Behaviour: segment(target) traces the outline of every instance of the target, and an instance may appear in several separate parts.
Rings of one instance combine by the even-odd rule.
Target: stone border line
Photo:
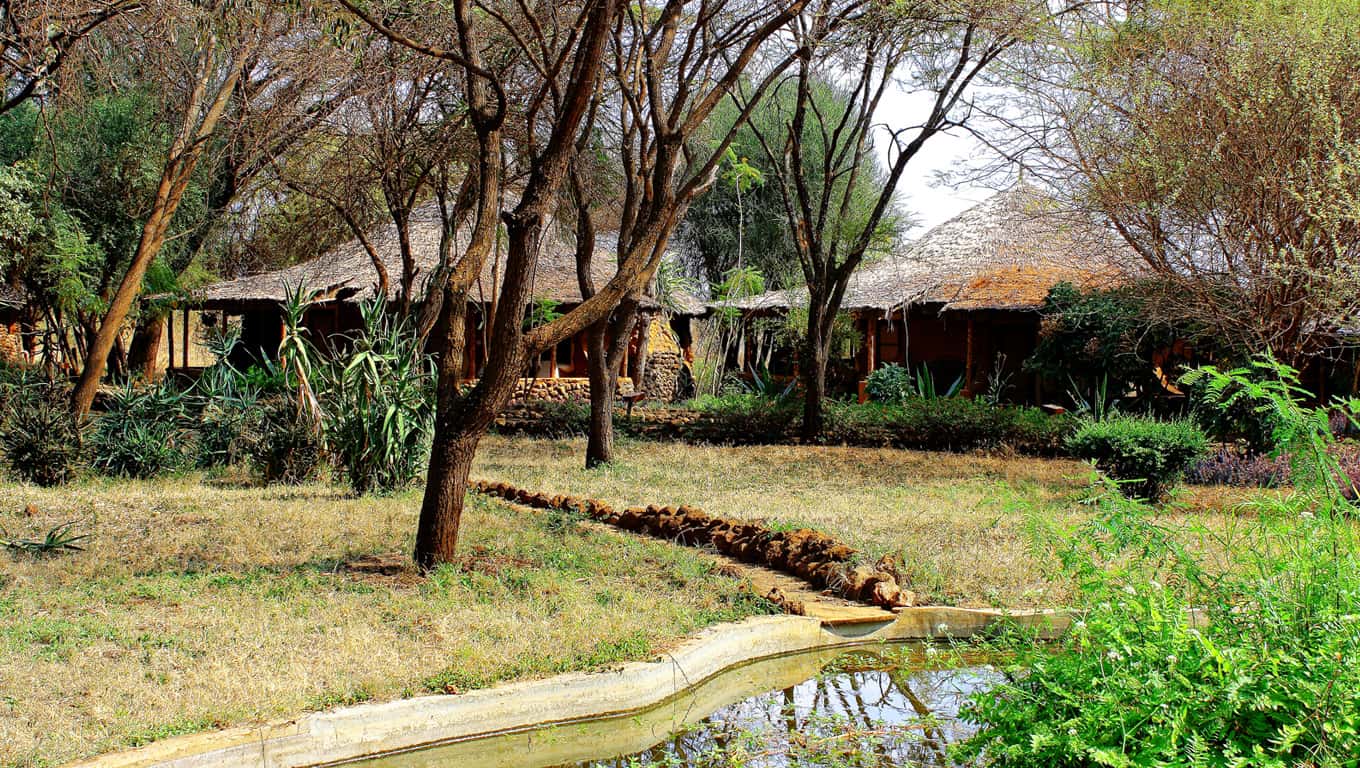
[[[756,563],[797,576],[840,597],[892,610],[916,605],[916,594],[900,586],[895,561],[886,556],[873,566],[849,564],[855,549],[819,531],[805,528],[792,531],[777,531],[760,524],[711,516],[697,508],[684,505],[678,507],[664,506],[630,507],[620,511],[598,499],[529,491],[503,482],[475,481],[471,486],[479,492],[533,508],[570,512],[635,533],[641,533],[689,546],[711,546],[717,551],[747,563]]]

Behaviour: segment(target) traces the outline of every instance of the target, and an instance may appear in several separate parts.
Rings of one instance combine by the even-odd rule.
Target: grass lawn
[[[1083,500],[1089,496],[1090,470],[1077,461],[838,447],[772,446],[727,448],[643,441],[621,442],[614,465],[590,471],[583,469],[584,442],[492,437],[484,442],[473,477],[505,481],[533,490],[594,496],[616,505],[689,504],[723,516],[820,529],[858,548],[870,561],[889,553],[899,556],[911,588],[935,602],[966,606],[1030,607],[1062,604],[1068,594],[1064,586],[1045,577],[1048,553],[1036,550],[1030,531],[1035,520],[1059,526],[1075,525],[1091,514]],[[1249,492],[1219,488],[1194,488],[1183,491],[1180,507],[1168,507],[1161,520],[1172,527],[1191,521],[1203,524],[1211,535],[1187,542],[1192,548],[1211,555],[1218,549],[1213,537],[1230,534],[1241,518],[1228,510],[1250,496]]]
[[[464,567],[443,569],[430,579],[349,571],[340,564],[357,556],[410,550],[420,495],[354,499],[328,486],[258,489],[224,486],[189,477],[149,483],[90,480],[54,491],[0,482],[0,526],[14,536],[36,536],[67,520],[91,535],[86,552],[37,559],[0,552],[0,766],[47,766],[180,733],[277,718],[354,702],[475,688],[501,680],[604,667],[625,659],[643,659],[702,626],[764,610],[736,581],[717,575],[709,559],[663,542],[582,528],[473,497],[464,520]]]

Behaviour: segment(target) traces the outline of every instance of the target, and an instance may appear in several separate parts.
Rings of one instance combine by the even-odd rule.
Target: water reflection
[[[635,768],[639,766],[664,766],[668,768],[714,768],[738,763],[753,768],[782,768],[807,765],[896,766],[953,766],[947,755],[947,746],[973,733],[971,727],[958,720],[959,709],[973,692],[990,687],[1000,679],[1000,674],[987,665],[974,663],[947,669],[932,669],[910,664],[904,656],[855,653],[838,658],[820,674],[788,688],[757,695],[724,707],[652,748],[632,755],[570,764],[575,768]]]

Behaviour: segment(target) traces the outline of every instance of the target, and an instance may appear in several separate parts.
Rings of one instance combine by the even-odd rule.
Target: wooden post
[[[174,309],[170,308],[164,321],[166,326],[167,348],[167,373],[175,368],[175,344],[174,321]]]
[[[910,367],[908,340],[909,319],[907,315],[908,309],[904,306],[901,311],[902,315],[899,339],[899,343],[901,356],[901,364],[905,369]]]
[[[871,316],[866,319],[866,375],[873,372],[877,366],[878,318]]]
[[[557,350],[559,345],[553,345],[550,352],[550,378],[556,379],[560,378],[560,374]]]
[[[965,367],[963,395],[970,398],[973,393],[973,382],[975,373],[974,350],[974,336],[975,324],[973,316],[969,313],[967,321],[965,359]]]
[[[190,331],[190,309],[184,309],[182,315],[182,323],[183,335],[182,333],[183,348],[182,357],[183,363],[182,367],[187,369],[189,365]]]

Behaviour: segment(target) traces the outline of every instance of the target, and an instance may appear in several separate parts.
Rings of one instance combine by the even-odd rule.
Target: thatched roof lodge
[[[1050,290],[1061,281],[1084,287],[1114,285],[1126,278],[1135,262],[1131,251],[1104,226],[1065,208],[1033,187],[1022,185],[996,195],[932,229],[902,249],[863,266],[851,279],[841,308],[852,315],[862,340],[853,364],[859,380],[883,364],[894,363],[916,369],[925,364],[941,388],[961,378],[965,393],[981,392],[995,369],[1011,376],[1013,399],[1039,401],[1045,397],[1044,384],[1022,370],[1023,361],[1033,353],[1039,330],[1039,310]],[[776,291],[731,303],[750,316],[782,312],[806,302],[806,291]]]
[[[317,340],[336,338],[359,327],[359,305],[375,296],[380,280],[368,250],[357,237],[308,261],[282,269],[214,284],[199,290],[183,308],[217,315],[224,324],[239,316],[242,341],[234,355],[259,357],[274,354],[282,337],[282,308],[289,289],[300,285],[318,300],[305,319],[305,325]],[[562,313],[581,303],[573,243],[566,237],[547,237],[531,282],[534,301],[553,301]],[[442,225],[436,206],[426,206],[413,212],[409,233],[415,268],[413,300],[417,304],[424,298],[428,282],[438,267]],[[489,259],[471,293],[468,331],[467,374],[476,378],[487,358],[479,329],[498,289],[503,259]],[[585,335],[579,335],[544,353],[534,374],[545,379],[585,377]],[[400,244],[395,223],[367,234],[370,244],[381,258],[388,275],[388,301],[396,301],[400,295],[402,268]],[[641,380],[640,363],[660,336],[663,344],[667,335],[646,332],[661,307],[648,297],[641,308],[644,321],[634,333],[626,374]],[[601,235],[592,265],[596,286],[602,286],[614,274],[614,240]],[[688,317],[683,308],[672,321],[683,346],[689,342]],[[678,349],[651,349],[652,355],[683,354]],[[703,304],[691,298],[684,304],[703,312]],[[465,242],[455,244],[453,252],[458,253]]]

